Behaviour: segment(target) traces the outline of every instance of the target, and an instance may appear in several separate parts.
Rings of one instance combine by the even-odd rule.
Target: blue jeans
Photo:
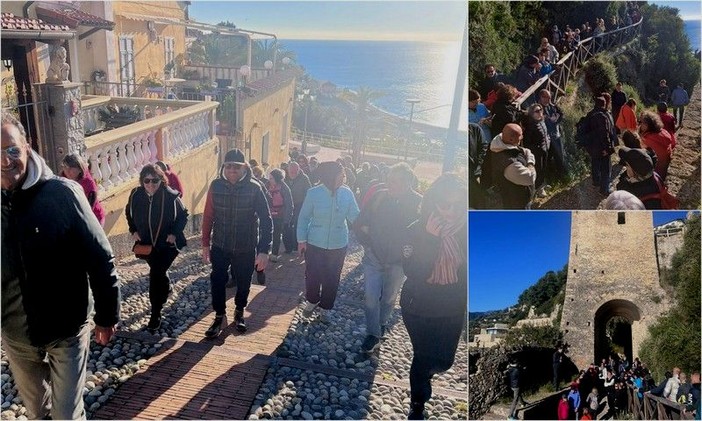
[[[233,254],[235,253],[227,252],[217,247],[212,247],[210,253],[210,258],[212,265],[212,270],[210,278],[211,282],[212,304],[214,310],[217,315],[221,315],[225,314],[226,306],[226,284],[229,278],[228,271],[230,271],[232,277],[236,283],[235,307],[242,310],[246,307],[251,284],[251,278],[254,270],[255,256],[256,251],[252,248],[251,252]]]
[[[386,325],[391,315],[394,308],[397,296],[405,280],[403,269],[401,264],[393,264],[385,265],[379,262],[377,258],[370,248],[366,246],[363,258],[363,268],[365,284],[365,306],[366,328],[367,334],[377,337],[381,337],[381,326]]]
[[[86,367],[89,351],[90,326],[86,322],[77,335],[41,347],[37,347],[2,337],[2,345],[6,352],[19,393],[27,410],[27,418],[32,419],[44,419],[50,414],[53,419],[85,419],[83,396],[82,392],[86,378]]]

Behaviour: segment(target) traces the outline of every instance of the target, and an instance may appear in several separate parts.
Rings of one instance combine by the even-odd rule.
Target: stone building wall
[[[662,227],[656,228],[655,233],[655,240],[658,263],[660,269],[669,269],[672,264],[672,258],[676,251],[682,247],[684,238],[684,224],[680,221],[680,227],[675,226],[668,228],[669,223]]]
[[[596,316],[605,321],[614,316],[626,317],[632,324],[632,353],[636,356],[647,329],[666,308],[665,295],[659,281],[651,212],[590,212],[574,211],[572,215],[571,236],[566,293],[561,323],[564,339],[570,346],[570,357],[579,368],[583,368],[595,359],[595,342]]]

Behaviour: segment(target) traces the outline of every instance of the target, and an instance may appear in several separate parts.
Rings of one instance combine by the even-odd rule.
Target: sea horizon
[[[372,103],[386,113],[405,118],[409,116],[411,109],[407,99],[414,98],[421,100],[414,108],[413,121],[445,128],[449,126],[461,43],[440,40],[414,41],[370,40],[345,40],[280,39],[283,48],[296,53],[296,62],[314,79],[331,82],[340,88],[355,90],[362,86],[385,94]],[[467,87],[464,91],[459,129],[467,130]]]

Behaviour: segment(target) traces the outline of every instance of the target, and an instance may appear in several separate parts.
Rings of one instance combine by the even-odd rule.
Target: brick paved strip
[[[244,419],[269,366],[269,359],[237,353],[211,352],[216,347],[205,344],[190,343],[183,341],[166,341],[163,346],[164,350],[150,359],[144,370],[125,383],[108,403],[95,414],[95,418],[102,419],[118,418],[123,419],[139,418],[144,419]]]

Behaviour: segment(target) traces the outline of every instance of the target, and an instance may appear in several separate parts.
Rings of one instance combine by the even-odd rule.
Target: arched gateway
[[[571,236],[566,293],[561,322],[564,339],[569,345],[569,356],[579,368],[584,368],[592,362],[599,361],[608,355],[612,349],[625,354],[629,360],[638,355],[640,345],[647,334],[648,327],[666,310],[665,294],[659,283],[659,274],[657,265],[652,216],[652,212],[588,212],[574,211],[572,215]]]

